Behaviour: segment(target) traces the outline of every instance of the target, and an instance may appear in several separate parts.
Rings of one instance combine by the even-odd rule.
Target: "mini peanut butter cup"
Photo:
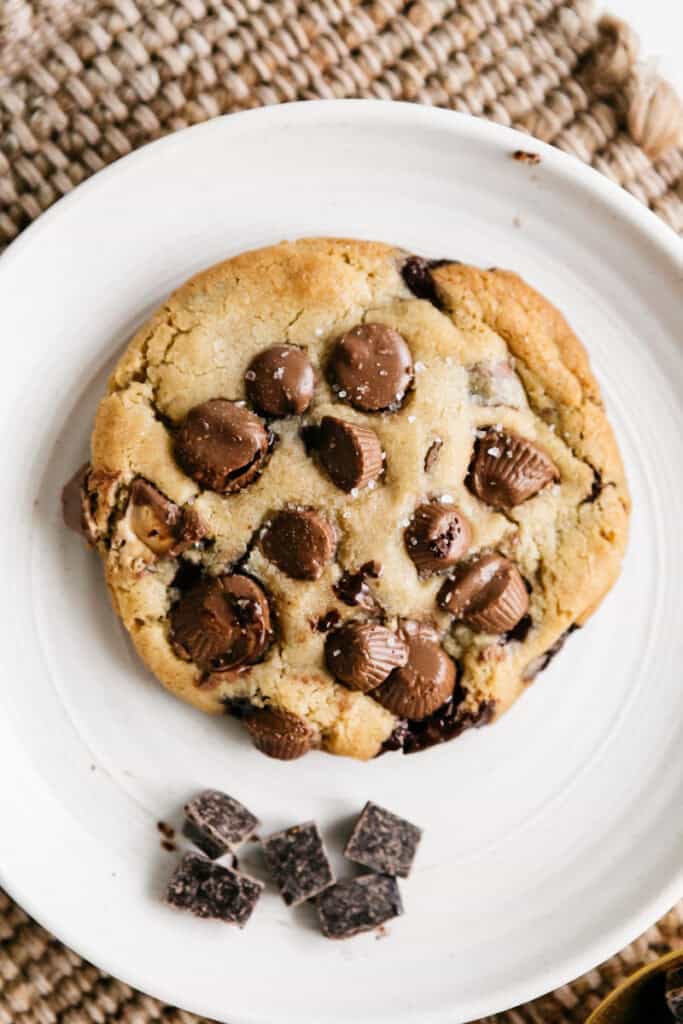
[[[456,667],[437,639],[426,630],[420,630],[413,633],[404,633],[408,648],[407,663],[391,672],[385,682],[372,693],[373,698],[399,717],[414,720],[421,720],[433,712],[452,696],[456,680]]]
[[[410,350],[405,340],[397,331],[386,325],[377,323],[369,323],[356,326],[339,338],[332,353],[329,370],[337,396],[364,411],[395,410],[399,408],[413,379],[413,364]]]
[[[218,493],[230,493],[240,490],[258,477],[268,456],[270,438],[264,422],[255,414],[237,403],[217,398],[192,407],[177,430],[173,441],[176,460],[183,470],[203,487]]]
[[[315,580],[321,576],[326,566],[333,557],[336,546],[336,537],[334,529],[322,513],[312,509],[284,509],[274,515],[266,525],[259,540],[262,553],[283,572],[294,579]]]
[[[532,497],[548,484],[559,479],[559,473],[548,453],[530,441],[513,433],[490,429],[476,441],[467,481],[469,487],[478,498],[495,508],[509,508],[518,505]]]
[[[130,527],[141,542],[145,544],[155,555],[175,557],[192,546],[205,536],[206,528],[198,514],[193,509],[182,509],[163,495],[157,488],[142,478],[136,478],[131,486],[127,515]]]
[[[380,442],[374,430],[365,426],[326,415],[321,421],[318,442],[318,451],[319,459],[335,486],[346,492],[363,488],[380,475],[383,469],[383,454]]]
[[[304,755],[312,747],[312,731],[304,720],[289,712],[271,707],[254,709],[247,717],[245,723],[255,746],[263,753],[273,758],[283,760],[294,760]]]
[[[420,576],[425,577],[451,568],[465,553],[471,541],[471,529],[467,520],[457,509],[444,505],[437,501],[431,501],[418,506],[409,525],[404,534],[406,549]]]
[[[271,616],[267,597],[263,589],[250,577],[240,574],[228,574],[221,576],[202,580],[182,596],[171,612],[170,619],[172,644],[179,657],[193,661],[205,672],[213,674],[243,668],[260,660],[267,650],[272,634]]]
[[[480,556],[457,568],[452,578],[447,579],[437,597],[441,607],[475,631],[501,634],[513,629],[528,611],[529,597],[522,577],[514,563],[495,553]]]
[[[304,350],[295,346],[282,344],[273,346],[258,354],[252,361],[245,375],[245,384],[248,397],[255,407],[263,414],[278,417],[302,414],[309,406],[314,392],[315,382],[313,370],[307,354]]]
[[[408,656],[407,645],[403,639],[386,627],[376,623],[351,622],[328,634],[325,647],[325,655],[328,668],[337,680],[354,689],[367,692],[380,685],[392,670],[405,664]]]

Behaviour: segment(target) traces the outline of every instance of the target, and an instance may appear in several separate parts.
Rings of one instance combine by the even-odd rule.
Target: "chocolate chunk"
[[[265,592],[254,580],[242,574],[229,574],[213,578],[202,580],[182,596],[171,612],[171,638],[174,649],[179,656],[195,662],[206,672],[218,672],[239,669],[259,661],[267,650],[272,634],[270,610]]]
[[[404,263],[401,271],[404,282],[408,288],[417,298],[427,300],[441,310],[442,304],[437,292],[431,271],[440,267],[460,262],[456,260],[440,259],[429,260],[418,256],[411,256]]]
[[[340,601],[350,606],[359,606],[372,609],[377,607],[378,603],[367,581],[371,578],[378,578],[381,573],[381,564],[374,560],[363,564],[357,572],[345,571],[333,587],[333,591]]]
[[[251,411],[233,402],[218,398],[203,403],[190,410],[176,432],[174,442],[175,457],[182,469],[202,486],[218,493],[231,493],[239,490],[255,480],[261,472],[269,450],[270,437],[263,421]]]
[[[411,522],[405,531],[404,537],[407,551],[421,578],[449,569],[464,555],[471,541],[471,529],[467,520],[458,510],[444,505],[437,501],[431,501],[421,505],[416,509]]]
[[[519,620],[515,626],[504,634],[504,640],[508,642],[512,641],[521,643],[525,641],[533,625],[533,621],[530,615],[527,613]]]
[[[443,446],[443,440],[437,437],[431,444],[426,453],[424,461],[424,469],[425,473],[429,473],[432,469],[438,459],[440,451]]]
[[[322,932],[328,938],[341,939],[374,929],[404,912],[398,886],[394,877],[370,874],[340,882],[321,893],[317,901],[318,911]]]
[[[395,410],[399,408],[413,379],[413,366],[411,352],[404,338],[395,330],[383,324],[370,323],[357,326],[347,332],[337,341],[330,362],[330,374],[337,396],[364,411]]]
[[[142,543],[158,556],[168,556],[175,557],[194,545],[206,535],[206,528],[199,516],[193,509],[181,509],[162,494],[159,490],[142,478],[136,478],[131,487],[127,513],[131,529]]]
[[[311,748],[313,739],[310,727],[304,720],[286,711],[268,707],[256,709],[246,717],[246,725],[251,735],[254,745],[263,753],[276,759],[285,760],[294,760],[304,755]]]
[[[252,361],[245,375],[246,390],[250,400],[259,411],[267,415],[278,417],[303,413],[309,406],[313,395],[315,383],[313,369],[307,354],[304,350],[295,346],[282,344],[273,346],[259,353]]]
[[[522,675],[523,682],[529,682],[535,678],[539,673],[545,670],[553,659],[562,649],[568,637],[579,628],[576,624],[571,624],[547,650],[532,660],[526,667]]]
[[[336,881],[317,826],[313,821],[296,825],[262,840],[262,847],[266,863],[277,885],[284,902],[290,906],[295,906],[319,894]]]
[[[479,728],[490,722],[493,717],[495,709],[495,701],[484,701],[474,710],[464,710],[462,706],[463,692],[458,688],[459,693],[431,715],[420,721],[409,722],[407,732],[403,741],[403,751],[407,754],[418,752],[434,745],[452,740],[470,728]]]
[[[679,965],[671,968],[665,973],[665,989],[666,1001],[669,1009],[675,1021],[683,1021],[683,965]]]
[[[529,600],[524,581],[513,563],[499,555],[492,553],[480,556],[456,569],[454,575],[445,582],[438,596],[440,606],[475,631],[495,633],[504,633],[513,629],[527,612]]]
[[[603,480],[601,472],[594,467],[592,467],[593,479],[590,491],[588,495],[582,502],[582,504],[595,502],[601,494],[603,489]]]
[[[260,539],[262,553],[285,574],[295,579],[316,580],[321,576],[327,564],[334,556],[337,541],[335,531],[323,514],[312,509],[285,509],[275,514],[266,525]]]
[[[501,431],[491,428],[485,432],[484,436],[477,439],[467,481],[469,488],[483,501],[495,508],[508,508],[518,505],[532,497],[548,484],[559,479],[559,473],[549,455],[541,448],[526,439],[515,434]]]
[[[407,645],[403,639],[386,627],[375,623],[350,622],[327,636],[325,651],[327,667],[337,680],[356,690],[367,692],[380,685],[393,669],[405,665],[408,655]]]
[[[349,859],[382,874],[406,878],[409,875],[422,833],[420,829],[404,819],[368,800],[357,821],[343,854]]]
[[[231,796],[216,790],[207,790],[200,793],[185,805],[185,820],[183,833],[208,856],[213,860],[244,842],[258,827],[259,821],[247,808]]]
[[[335,486],[346,492],[363,488],[378,477],[383,469],[383,454],[380,442],[375,432],[370,428],[333,417],[327,416],[321,420],[318,451],[320,460]]]
[[[502,405],[515,408],[526,408],[528,404],[523,386],[517,374],[508,360],[500,359],[483,361],[472,366],[469,370],[469,388],[476,405],[495,406]]]
[[[408,659],[405,665],[394,670],[383,684],[373,691],[372,697],[397,716],[420,721],[438,708],[453,694],[456,679],[456,665],[446,653],[437,639],[426,631],[419,629],[411,634],[404,626],[403,632],[408,648]]]
[[[244,926],[250,917],[264,888],[263,883],[239,873],[231,868],[218,865],[198,854],[188,853],[181,860],[168,885],[165,902],[174,908],[187,910],[198,917],[213,919]]]
[[[311,623],[313,629],[318,632],[322,633],[326,633],[337,626],[341,619],[340,613],[336,609],[332,609]]]

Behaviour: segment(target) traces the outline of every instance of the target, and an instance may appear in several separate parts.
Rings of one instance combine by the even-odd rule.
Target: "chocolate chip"
[[[410,350],[405,340],[397,331],[383,324],[370,323],[357,326],[344,334],[336,343],[330,362],[330,374],[337,396],[364,411],[395,410],[399,408],[413,379],[413,365]]]
[[[434,635],[419,629],[411,634],[404,628],[403,632],[408,648],[407,663],[391,672],[386,681],[372,693],[373,698],[397,716],[414,720],[421,720],[443,705],[448,698],[452,696],[456,680],[456,666]]]
[[[553,480],[559,480],[559,472],[548,454],[541,448],[526,439],[514,434],[490,428],[476,442],[467,480],[468,487],[483,501],[495,508],[508,508],[518,505],[532,497]]]
[[[312,747],[312,736],[310,728],[304,720],[295,715],[283,710],[268,707],[254,710],[245,720],[255,746],[265,755],[282,760],[294,760],[304,755]]]
[[[337,543],[335,531],[323,514],[312,509],[285,509],[275,514],[267,524],[261,535],[260,544],[263,554],[285,574],[295,579],[315,580],[320,577],[329,561],[333,558]]]
[[[443,445],[443,441],[439,438],[436,438],[431,444],[426,453],[424,461],[424,469],[425,473],[429,473],[431,471],[437,460],[441,449]]]
[[[249,410],[233,402],[218,398],[205,402],[191,409],[176,432],[174,442],[175,457],[182,469],[202,486],[219,493],[231,493],[239,490],[255,480],[262,470],[269,449],[270,437],[262,420]]]
[[[375,432],[370,428],[333,417],[326,416],[321,420],[318,451],[320,460],[335,486],[346,492],[361,489],[378,477],[383,469],[383,454],[380,442]]]
[[[513,629],[528,610],[529,600],[524,581],[515,565],[500,555],[493,553],[479,556],[473,560],[458,567],[452,577],[445,582],[438,595],[440,606],[475,631],[495,633],[504,633]]]
[[[341,619],[340,613],[336,609],[332,609],[311,623],[313,629],[321,633],[326,633],[338,625]]]
[[[675,1021],[683,1021],[683,965],[679,965],[671,968],[666,972],[665,979],[665,988],[666,1002],[669,1010]]]
[[[142,543],[159,556],[167,556],[176,557],[203,538],[208,531],[197,513],[191,509],[182,510],[162,494],[158,489],[142,478],[136,478],[131,486],[127,515],[131,529]]]
[[[440,267],[458,263],[457,260],[440,259],[430,260],[417,256],[411,256],[404,263],[401,271],[404,282],[408,288],[417,298],[429,301],[438,308],[442,307],[432,275],[431,271]]]
[[[284,902],[289,906],[296,906],[320,893],[336,881],[317,825],[313,821],[296,825],[262,840],[262,849],[267,866],[274,878]]]
[[[182,596],[171,612],[171,638],[174,649],[179,656],[193,661],[206,672],[212,673],[243,668],[260,660],[266,652],[272,635],[271,616],[267,597],[260,585],[250,578],[240,574],[228,574],[214,578],[203,580]]]
[[[259,411],[267,415],[278,417],[303,413],[309,406],[313,395],[315,382],[313,370],[307,354],[303,349],[290,345],[275,345],[258,354],[252,361],[245,375],[246,392],[250,400]]]
[[[218,790],[205,790],[197,795],[184,806],[185,821],[182,833],[212,859],[219,857],[243,842],[251,835],[259,825],[259,821],[247,808],[234,798]]]
[[[579,628],[576,624],[571,624],[546,651],[541,654],[528,663],[522,675],[523,682],[529,682],[535,678],[539,673],[545,670],[554,658],[562,649],[568,637]]]
[[[581,503],[594,503],[603,491],[603,480],[601,472],[594,467],[592,467],[593,479],[590,491],[588,495]]]
[[[264,884],[230,868],[216,864],[200,855],[189,853],[184,856],[173,875],[167,889],[165,902],[174,908],[187,910],[198,917],[213,919],[244,926],[250,917],[264,888]]]
[[[368,800],[356,823],[344,851],[344,855],[349,859],[381,874],[403,877],[408,877],[422,834],[420,829],[403,818]]]
[[[333,587],[333,591],[340,601],[350,606],[359,606],[371,609],[378,607],[378,603],[368,583],[368,578],[378,578],[381,573],[381,564],[374,560],[363,564],[357,572],[345,571]]]
[[[404,912],[397,883],[395,877],[373,874],[369,874],[340,882],[322,892],[317,901],[318,911],[322,932],[328,938],[341,939],[374,929]]]
[[[405,665],[408,654],[407,645],[403,639],[386,627],[375,623],[350,622],[327,636],[325,651],[327,667],[336,679],[357,690],[367,692],[380,685],[393,669]]]
[[[471,529],[467,520],[458,510],[444,505],[437,501],[431,501],[418,506],[411,521],[404,534],[406,549],[420,576],[424,577],[449,569],[464,555],[471,541]]]

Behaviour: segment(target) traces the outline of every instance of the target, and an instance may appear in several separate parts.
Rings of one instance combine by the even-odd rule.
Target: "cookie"
[[[174,293],[131,340],[96,414],[90,468],[75,480],[83,498],[79,509],[68,494],[68,516],[100,551],[113,604],[145,663],[170,692],[208,713],[231,713],[242,719],[258,750],[289,760],[315,749],[366,759],[388,749],[419,750],[496,718],[519,697],[569,633],[590,617],[618,575],[627,536],[629,501],[622,463],[585,351],[559,312],[514,273],[422,259],[383,244],[310,238],[240,255],[196,276]]]

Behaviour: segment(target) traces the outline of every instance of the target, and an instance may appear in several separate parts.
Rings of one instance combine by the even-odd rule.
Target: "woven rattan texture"
[[[627,26],[608,17],[596,25],[589,0],[236,0],[0,0],[0,246],[7,243],[54,201],[109,162],[160,135],[222,113],[295,99],[359,96],[407,100],[453,108],[521,128],[583,159],[633,193],[676,231],[683,233],[683,112],[675,93],[639,60],[637,40]],[[60,944],[0,891],[0,1024],[197,1024],[197,1018],[161,1004],[98,971]],[[487,1024],[579,1024],[617,982],[643,963],[683,944],[683,902],[619,955],[572,984],[526,1006],[487,1019]]]

